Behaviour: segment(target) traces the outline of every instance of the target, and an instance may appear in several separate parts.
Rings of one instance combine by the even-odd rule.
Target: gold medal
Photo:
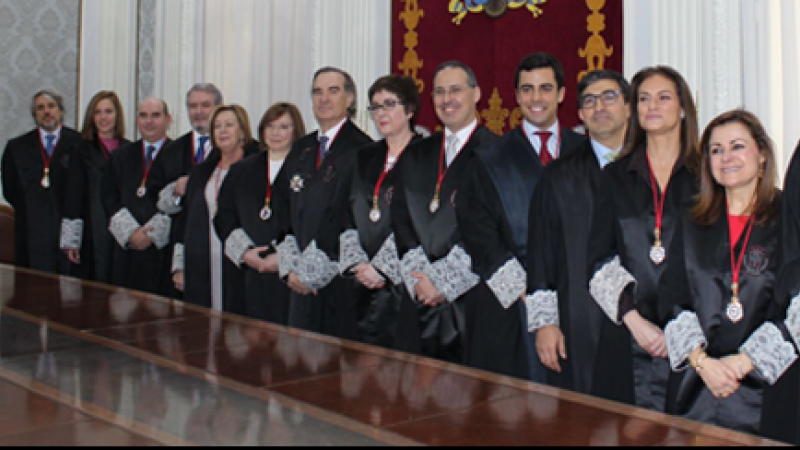
[[[728,317],[732,322],[736,324],[742,321],[744,317],[744,310],[743,306],[740,301],[739,296],[739,286],[737,282],[732,285],[733,296],[730,303],[727,308],[726,312]]]
[[[370,214],[369,219],[374,223],[378,223],[381,219],[381,213],[379,209],[373,209]]]
[[[137,197],[140,198],[140,199],[145,197],[147,193],[147,190],[145,186],[143,184],[137,191]]]
[[[42,188],[47,189],[51,188],[51,183],[49,173],[49,168],[45,168],[43,177],[41,183]]]
[[[440,201],[438,197],[438,196],[434,198],[430,205],[429,209],[431,214],[436,214],[438,211],[440,207]]]
[[[266,222],[270,220],[272,216],[272,211],[270,203],[271,203],[269,199],[266,202],[264,207],[261,211],[259,216],[262,221]]]

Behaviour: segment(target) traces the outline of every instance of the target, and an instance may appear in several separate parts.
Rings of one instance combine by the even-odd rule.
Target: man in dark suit
[[[523,318],[527,311],[521,300],[525,297],[529,214],[531,199],[546,165],[557,158],[575,152],[587,138],[559,127],[557,113],[565,94],[563,69],[558,61],[549,54],[538,53],[523,58],[516,73],[517,98],[525,119],[524,124],[501,139],[498,145],[479,153],[470,175],[470,181],[464,185],[458,217],[467,250],[473,260],[475,270],[484,281],[476,290],[467,308],[467,321],[475,344],[468,346],[467,364],[477,368],[523,378],[530,378],[532,369],[537,381],[544,381],[544,372],[530,353]]]
[[[60,245],[61,227],[66,199],[71,148],[80,143],[80,134],[63,126],[64,108],[63,96],[49,90],[42,90],[33,97],[31,111],[38,129],[8,142],[2,161],[2,182],[4,195],[15,211],[15,232],[16,261],[19,266],[57,274],[68,275],[74,269]]]
[[[348,295],[346,282],[338,274],[339,238],[351,186],[351,174],[357,151],[373,141],[351,121],[356,112],[357,96],[355,83],[349,74],[337,68],[324,68],[315,73],[312,91],[314,113],[321,129],[299,140],[294,146],[275,184],[289,186],[289,197],[274,200],[284,202],[289,214],[284,218],[282,227],[285,238],[278,249],[281,278],[287,281],[293,292],[290,309],[289,325],[304,330],[342,337],[348,336],[353,330],[344,330],[342,324],[346,322],[343,317]]]

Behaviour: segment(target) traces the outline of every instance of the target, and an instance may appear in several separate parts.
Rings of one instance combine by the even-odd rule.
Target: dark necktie
[[[554,160],[553,156],[549,149],[549,141],[553,135],[553,133],[547,132],[538,132],[534,134],[536,134],[541,140],[542,145],[541,149],[540,158],[542,165],[546,167],[550,163]]]
[[[48,156],[48,157],[52,157],[54,151],[54,147],[56,136],[54,135],[49,134],[45,136],[46,142],[46,152]]]
[[[206,157],[205,149],[206,145],[209,140],[209,137],[204,136],[199,138],[199,143],[195,160],[195,164],[201,164],[205,161]]]
[[[152,164],[156,150],[156,146],[151,145],[147,147],[146,158],[146,164],[149,168]]]
[[[330,140],[327,136],[322,136],[319,140],[319,165],[321,165],[327,155],[328,151],[328,144]]]

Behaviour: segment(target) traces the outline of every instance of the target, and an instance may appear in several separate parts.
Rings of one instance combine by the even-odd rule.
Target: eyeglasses
[[[614,91],[606,91],[600,94],[595,95],[589,94],[584,95],[581,101],[581,109],[593,109],[597,107],[598,101],[602,101],[603,105],[609,107],[615,105],[618,101],[622,93],[618,90]]]
[[[395,110],[398,106],[403,104],[402,102],[395,100],[390,99],[381,104],[372,103],[367,109],[371,114],[376,114],[382,110],[384,110],[387,112],[391,112]]]

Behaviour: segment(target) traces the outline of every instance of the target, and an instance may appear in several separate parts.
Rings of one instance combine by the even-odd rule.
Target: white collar
[[[473,134],[477,128],[478,124],[477,119],[474,119],[468,126],[461,130],[456,133],[453,132],[449,129],[445,128],[445,143],[449,137],[455,134],[458,138],[459,142],[459,152],[464,148]]]
[[[332,145],[341,130],[349,119],[345,118],[338,124],[323,134],[320,129],[320,138],[325,135],[328,139],[328,149]]]
[[[55,136],[55,141],[53,142],[57,143],[60,139],[61,134],[62,132],[63,126],[60,126],[57,130],[50,132],[48,132],[41,128],[38,128],[41,142],[45,143],[46,145],[46,136],[51,135],[51,136]]]

